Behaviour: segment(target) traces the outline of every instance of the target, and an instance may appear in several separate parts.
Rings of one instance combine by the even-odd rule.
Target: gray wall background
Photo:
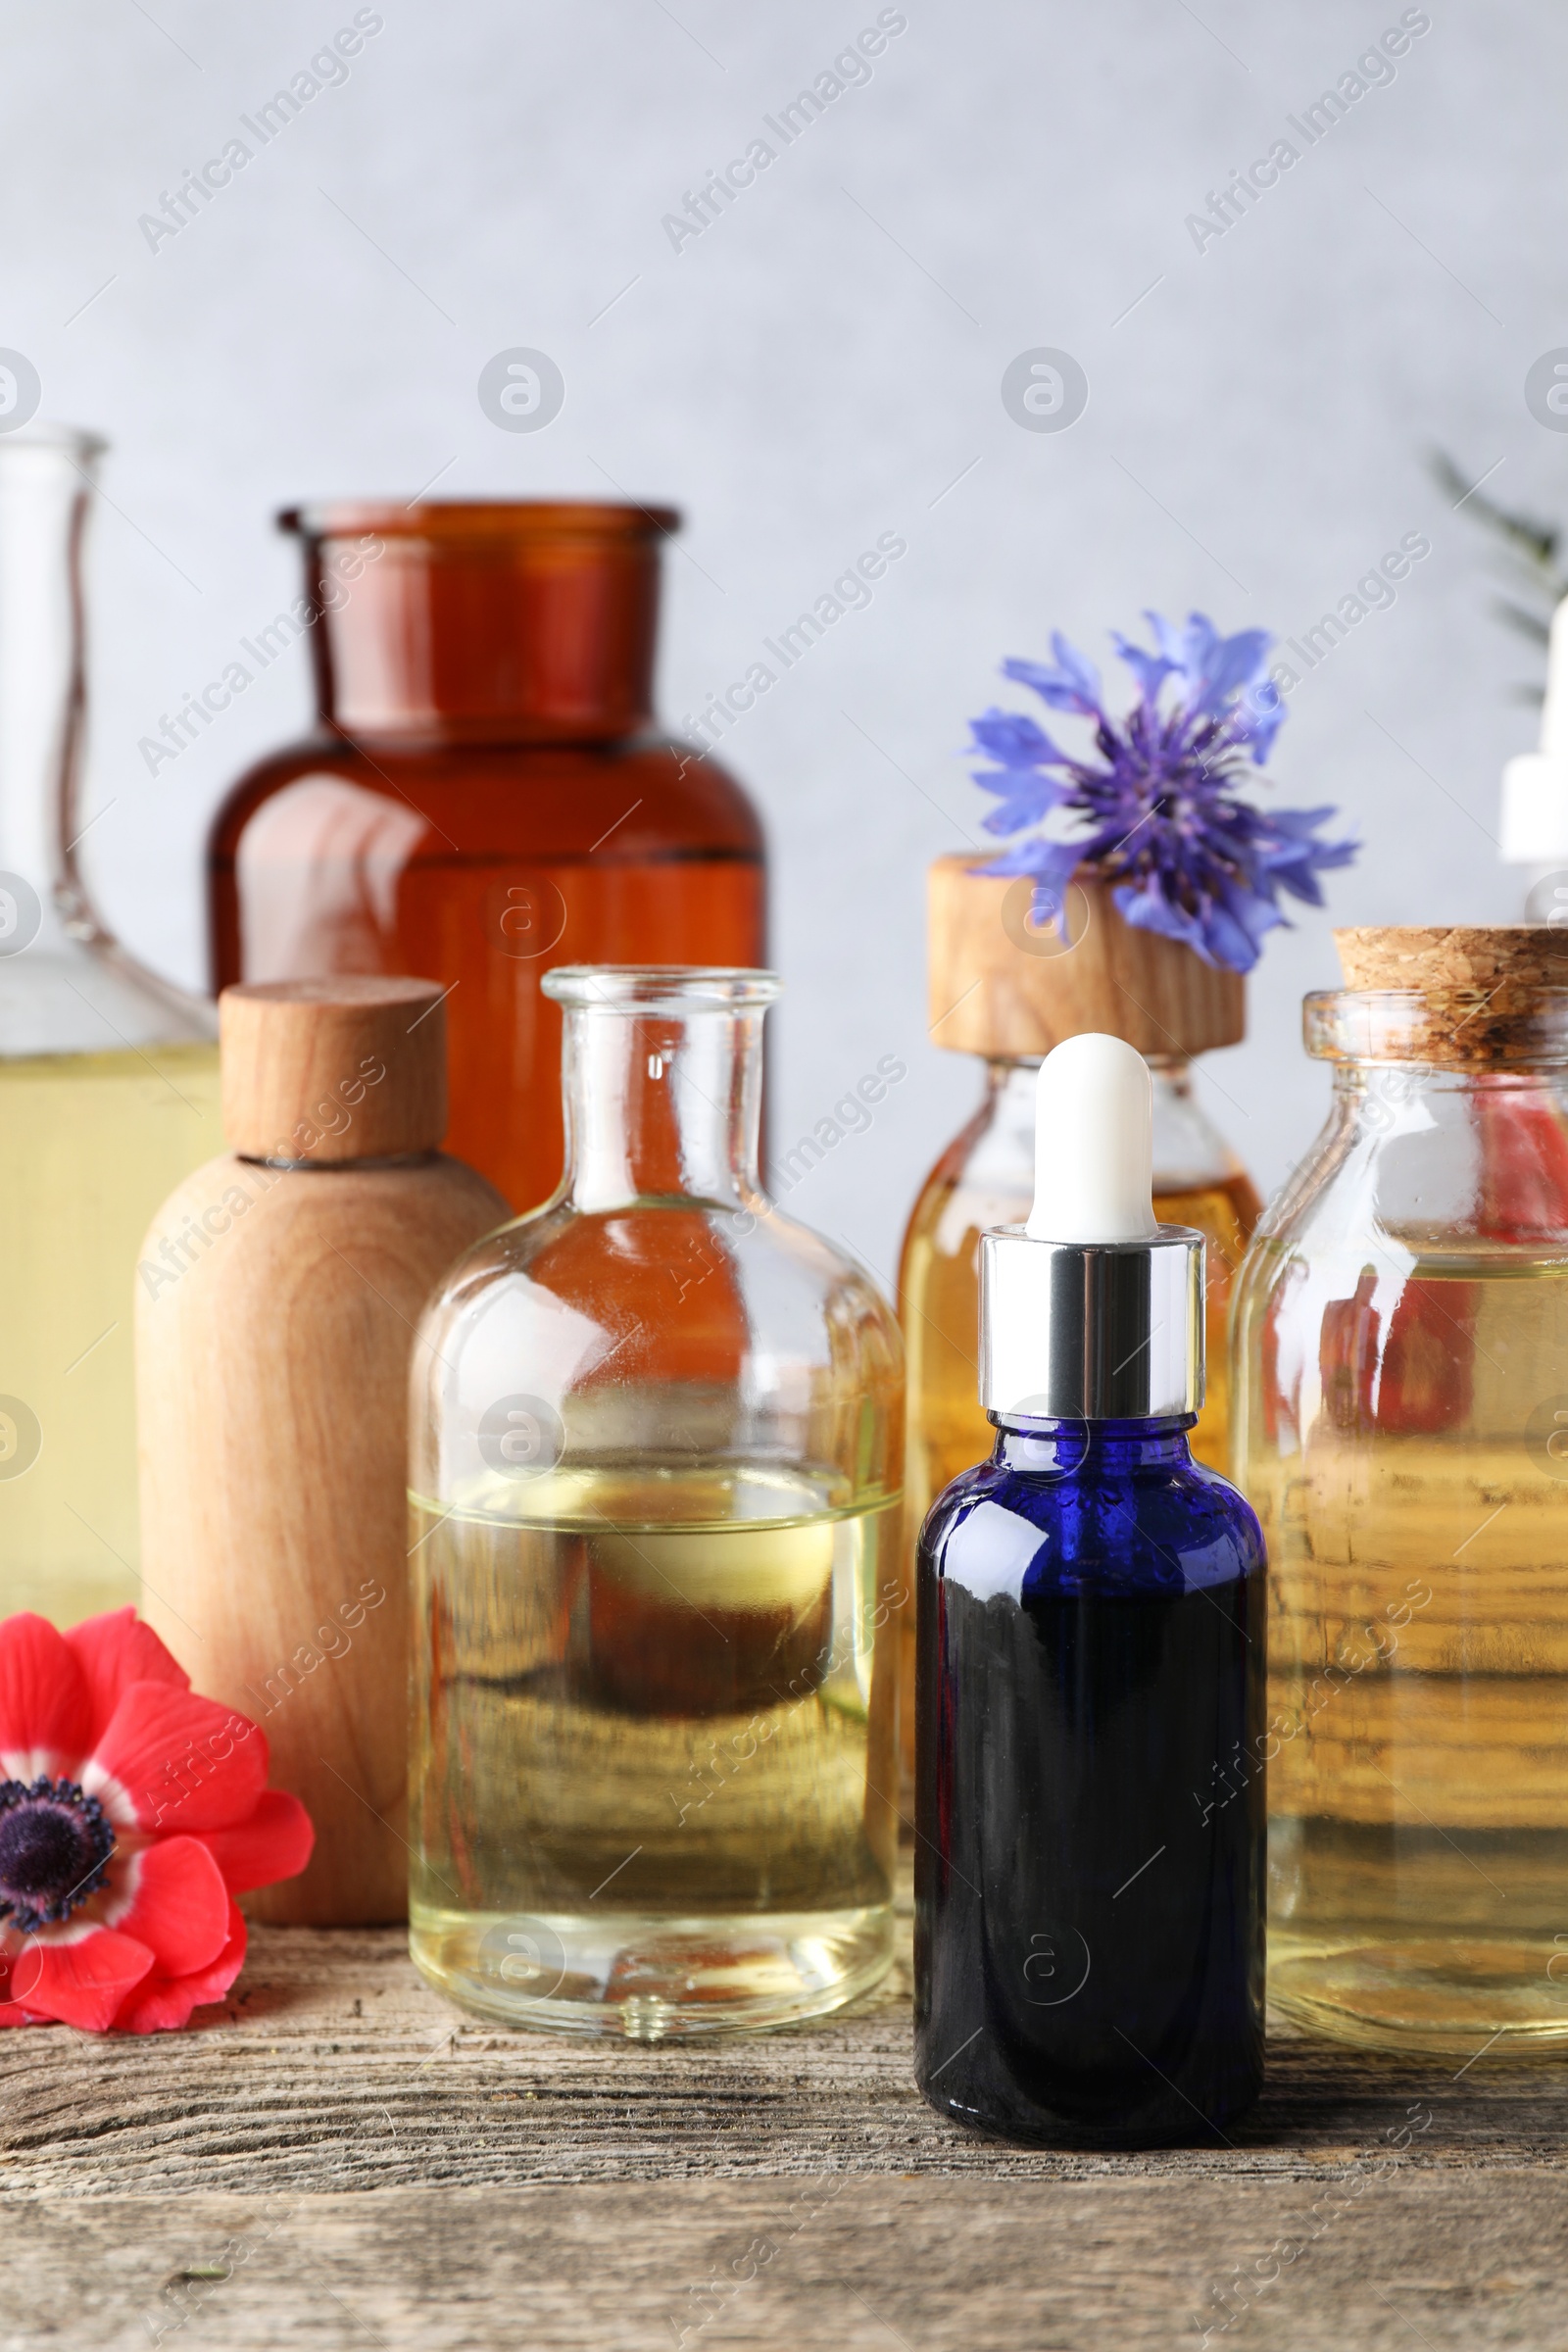
[[[148,957],[191,980],[203,969],[198,864],[209,810],[248,760],[298,731],[309,708],[303,648],[274,664],[178,762],[148,778],[136,742],[297,591],[270,511],[304,495],[618,494],[676,501],[690,522],[667,566],[662,707],[677,722],[888,529],[909,552],[732,733],[730,760],[763,808],[773,844],[776,957],[789,986],[772,1037],[780,1147],[807,1131],[880,1055],[902,1055],[909,1076],[790,1197],[791,1210],[851,1241],[886,1276],[916,1182],[976,1095],[974,1069],[924,1038],[923,867],[975,836],[983,802],[962,762],[966,718],[996,697],[1002,656],[1043,653],[1054,625],[1096,654],[1147,605],[1297,634],[1412,529],[1433,553],[1298,689],[1273,766],[1283,800],[1338,803],[1366,844],[1359,866],[1329,879],[1344,922],[1511,917],[1521,884],[1496,858],[1498,768],[1537,724],[1510,689],[1538,674],[1534,654],[1489,618],[1484,541],[1423,468],[1438,444],[1503,500],[1568,517],[1568,444],[1525,408],[1527,368],[1568,336],[1564,172],[1568,19],[1542,1],[1431,0],[1429,32],[1227,233],[1197,250],[1185,218],[1286,130],[1402,13],[1395,1],[1104,0],[1095,8],[900,0],[907,28],[706,232],[673,250],[662,219],[878,18],[876,0],[746,8],[736,0],[377,1],[382,29],[192,221],[152,250],[137,222],[354,18],[353,0],[15,0],[0,9],[8,70],[1,164],[9,235],[1,338],[38,368],[45,416],[99,425],[114,441],[95,558],[95,882],[112,919]],[[1249,1044],[1212,1061],[1210,1107],[1266,1189],[1316,1129],[1326,1090],[1298,1048],[1299,996],[1335,976],[1328,917],[1302,911],[1253,977]],[[1068,350],[1089,376],[1089,407],[1069,431],[1021,430],[1000,398],[1007,363],[1039,345]],[[484,363],[515,345],[545,350],[564,375],[564,407],[543,431],[500,431],[475,394]]]

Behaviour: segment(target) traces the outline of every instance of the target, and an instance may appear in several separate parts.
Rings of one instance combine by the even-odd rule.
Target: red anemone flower
[[[190,1691],[188,1675],[128,1606],[60,1632],[36,1614],[18,1614],[0,1623],[0,2026],[62,2022],[80,2029],[145,2032],[185,2026],[194,2007],[221,1999],[243,1965],[247,1930],[232,1895],[298,1874],[310,1857],[315,1832],[298,1798],[269,1788],[266,1736],[249,1719]]]

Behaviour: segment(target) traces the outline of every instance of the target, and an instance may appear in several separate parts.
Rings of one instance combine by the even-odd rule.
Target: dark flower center
[[[115,1835],[98,1800],[71,1782],[39,1778],[29,1787],[18,1781],[0,1782],[0,1918],[25,1933],[66,1920],[103,1882],[106,1864],[115,1846]]]

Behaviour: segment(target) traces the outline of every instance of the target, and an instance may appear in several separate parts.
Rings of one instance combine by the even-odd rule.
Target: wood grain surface
[[[1568,2340],[1568,2065],[1404,2065],[1276,2033],[1263,2103],[1226,2144],[1134,2156],[1008,2149],[954,2130],[925,2108],[911,2084],[907,1955],[880,1992],[817,2031],[661,2049],[507,2033],[465,2019],[420,1984],[395,1932],[260,1928],[236,1991],[199,2032],[134,2040],[40,2030],[0,2036],[0,2347],[239,2346],[671,2347],[690,2352],[758,2345],[945,2352],[1051,2352],[1052,2347],[1556,2347]]]
[[[156,1216],[143,1254],[160,1263],[160,1238],[198,1228],[211,1239],[156,1295],[137,1291],[136,1335],[143,1614],[203,1693],[264,1728],[273,1783],[304,1799],[317,1830],[315,1854],[304,1873],[244,1897],[254,1917],[318,1926],[402,1920],[407,1904],[408,1389],[419,1316],[436,1282],[468,1247],[507,1218],[507,1204],[486,1181],[460,1161],[435,1153],[406,1164],[271,1170],[227,1154],[208,1162],[178,1185]]]
[[[1234,971],[1206,964],[1185,944],[1124,922],[1108,888],[1080,868],[1063,897],[1067,939],[1029,924],[1033,888],[1028,879],[997,879],[974,871],[977,859],[967,852],[936,858],[928,873],[928,1022],[931,1041],[949,1050],[983,1055],[1045,1055],[1059,1042],[1086,1031],[1104,1030],[1123,1038],[1145,1054],[1193,1054],[1240,1041],[1245,1032],[1246,981]]]

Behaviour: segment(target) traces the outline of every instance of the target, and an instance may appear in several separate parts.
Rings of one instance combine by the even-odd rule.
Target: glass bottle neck
[[[1202,1108],[1196,1092],[1193,1061],[1183,1056],[1147,1057],[1153,1085],[1153,1155],[1155,1192],[1181,1192],[1219,1182],[1239,1172],[1239,1162]],[[986,1065],[988,1125],[1000,1148],[1025,1167],[1033,1167],[1036,1077],[1040,1066],[1039,1058],[991,1058]]]
[[[1053,1479],[1119,1475],[1138,1468],[1191,1466],[1189,1435],[1198,1415],[1117,1420],[1012,1420],[992,1414],[998,1433],[992,1460],[1019,1473]]]
[[[0,1057],[122,1050],[210,1039],[215,1030],[210,1008],[140,965],[100,919],[79,868],[79,846],[90,822],[81,807],[87,710],[84,553],[102,445],[92,434],[66,427],[36,427],[0,440]]]
[[[994,1119],[1011,1126],[1022,1126],[1034,1118],[1035,1085],[1040,1065],[1040,1057],[987,1059],[985,1066],[988,1102]]]
[[[0,910],[0,952],[70,953],[70,940],[60,908],[67,877],[67,841],[74,830],[85,697],[81,560],[101,445],[82,434],[8,442],[0,459],[0,866],[5,882],[5,906]]]
[[[514,506],[415,508],[346,507],[282,518],[303,540],[319,717],[332,730],[359,738],[412,737],[441,743],[606,742],[636,734],[651,724],[660,581],[659,541],[677,518],[633,509]]]
[[[1337,1094],[1374,1107],[1373,1124],[1387,1125],[1391,1114],[1410,1102],[1438,1103],[1446,1100],[1529,1100],[1544,1092],[1560,1096],[1568,1092],[1568,1064],[1522,1060],[1503,1065],[1477,1064],[1424,1065],[1346,1060],[1337,1063],[1332,1074]]]
[[[736,1210],[761,1206],[759,1167],[762,1010],[705,1007],[681,1012],[574,1004],[566,1006],[563,1061],[566,1150],[562,1198],[582,1211],[600,1211],[635,1203],[688,1201]]]

